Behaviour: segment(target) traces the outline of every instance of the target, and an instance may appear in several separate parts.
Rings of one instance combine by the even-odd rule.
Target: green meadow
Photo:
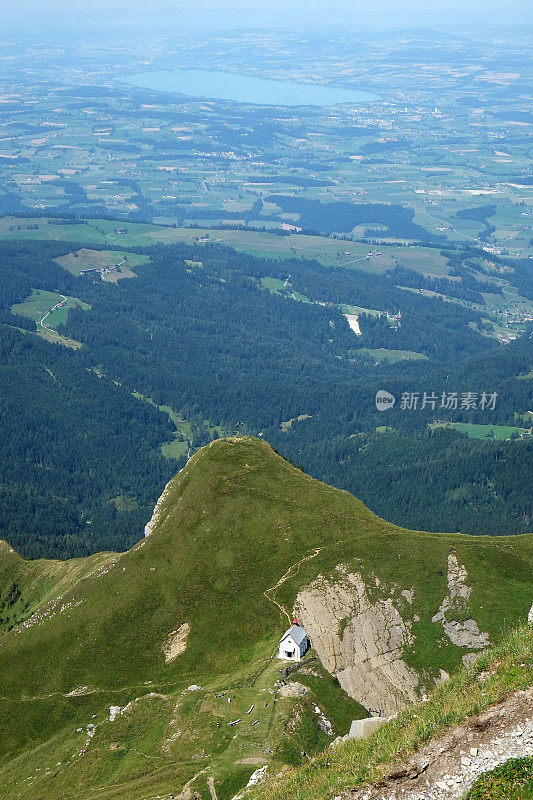
[[[430,427],[449,427],[467,435],[469,438],[480,439],[494,439],[502,441],[508,440],[513,436],[517,436],[521,437],[530,434],[531,429],[520,427],[501,425],[445,422],[443,423],[435,423]]]
[[[65,323],[67,319],[69,310],[75,307],[80,307],[85,310],[89,310],[90,306],[77,298],[65,296],[43,290],[33,289],[30,295],[24,302],[11,306],[11,312],[30,318],[39,326],[42,320],[42,327],[49,327],[54,329]],[[55,308],[59,303],[61,307]]]
[[[150,262],[149,256],[121,251],[105,250],[95,250],[87,248],[83,248],[69,254],[56,258],[56,262],[73,274],[78,275],[83,271],[89,269],[95,269],[114,268],[120,265],[130,268]]]
[[[382,244],[378,246],[320,236],[292,233],[281,236],[273,233],[240,229],[193,228],[91,219],[60,223],[52,218],[33,218],[21,219],[10,216],[0,218],[0,239],[32,239],[61,241],[106,246],[117,250],[104,251],[111,264],[116,262],[118,255],[127,256],[129,267],[144,262],[142,256],[120,252],[120,246],[131,248],[159,243],[168,244],[183,242],[191,244],[217,243],[229,246],[257,257],[279,259],[301,258],[316,259],[327,266],[335,266],[382,273],[398,264],[408,266],[427,275],[442,276],[447,274],[446,260],[437,249],[409,247]],[[71,271],[78,270],[78,258],[65,256],[64,266]],[[87,264],[86,269],[93,265],[86,250],[77,251]]]

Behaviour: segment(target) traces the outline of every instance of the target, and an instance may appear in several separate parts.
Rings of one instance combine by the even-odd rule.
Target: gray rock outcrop
[[[395,713],[409,702],[418,698],[419,675],[403,661],[404,650],[412,644],[411,621],[404,620],[390,598],[371,601],[363,577],[357,573],[349,573],[340,565],[334,582],[326,581],[321,575],[297,595],[296,610],[324,667],[337,678],[346,692],[366,707],[387,715]]]
[[[471,649],[481,649],[487,647],[490,643],[488,633],[480,632],[477,622],[471,617],[465,617],[469,610],[468,601],[473,589],[466,584],[467,574],[465,567],[459,564],[456,552],[452,551],[448,557],[448,595],[444,598],[438,611],[432,618],[432,622],[440,622],[446,634],[452,643],[460,647],[465,647]],[[459,620],[452,618],[455,616],[464,618]]]

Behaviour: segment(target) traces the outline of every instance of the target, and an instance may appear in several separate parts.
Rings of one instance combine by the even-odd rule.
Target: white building
[[[307,635],[305,629],[297,623],[296,617],[294,619],[293,624],[284,634],[279,643],[279,659],[298,661],[303,657],[309,646]]]

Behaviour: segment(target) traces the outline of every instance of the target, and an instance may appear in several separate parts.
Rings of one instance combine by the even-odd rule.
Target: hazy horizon
[[[80,23],[100,25],[109,23],[130,26],[145,24],[155,27],[170,23],[181,24],[187,28],[237,28],[241,27],[278,28],[311,28],[318,25],[343,25],[349,28],[382,27],[444,27],[530,24],[532,20],[531,10],[518,0],[510,0],[504,8],[498,0],[472,0],[468,2],[448,0],[430,8],[421,0],[408,0],[400,6],[392,0],[377,0],[370,7],[367,3],[344,0],[311,0],[305,3],[300,0],[285,2],[273,0],[259,9],[242,0],[231,0],[223,4],[214,0],[200,0],[194,3],[170,3],[166,0],[153,0],[149,7],[139,0],[89,0],[80,8],[65,0],[51,0],[45,3],[34,0],[4,0],[0,5],[1,22],[5,26],[33,29],[40,26],[47,30]]]

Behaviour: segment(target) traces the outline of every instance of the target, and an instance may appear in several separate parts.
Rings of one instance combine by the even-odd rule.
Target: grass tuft
[[[533,758],[521,758],[511,759],[480,777],[474,784],[463,800],[533,800]]]

